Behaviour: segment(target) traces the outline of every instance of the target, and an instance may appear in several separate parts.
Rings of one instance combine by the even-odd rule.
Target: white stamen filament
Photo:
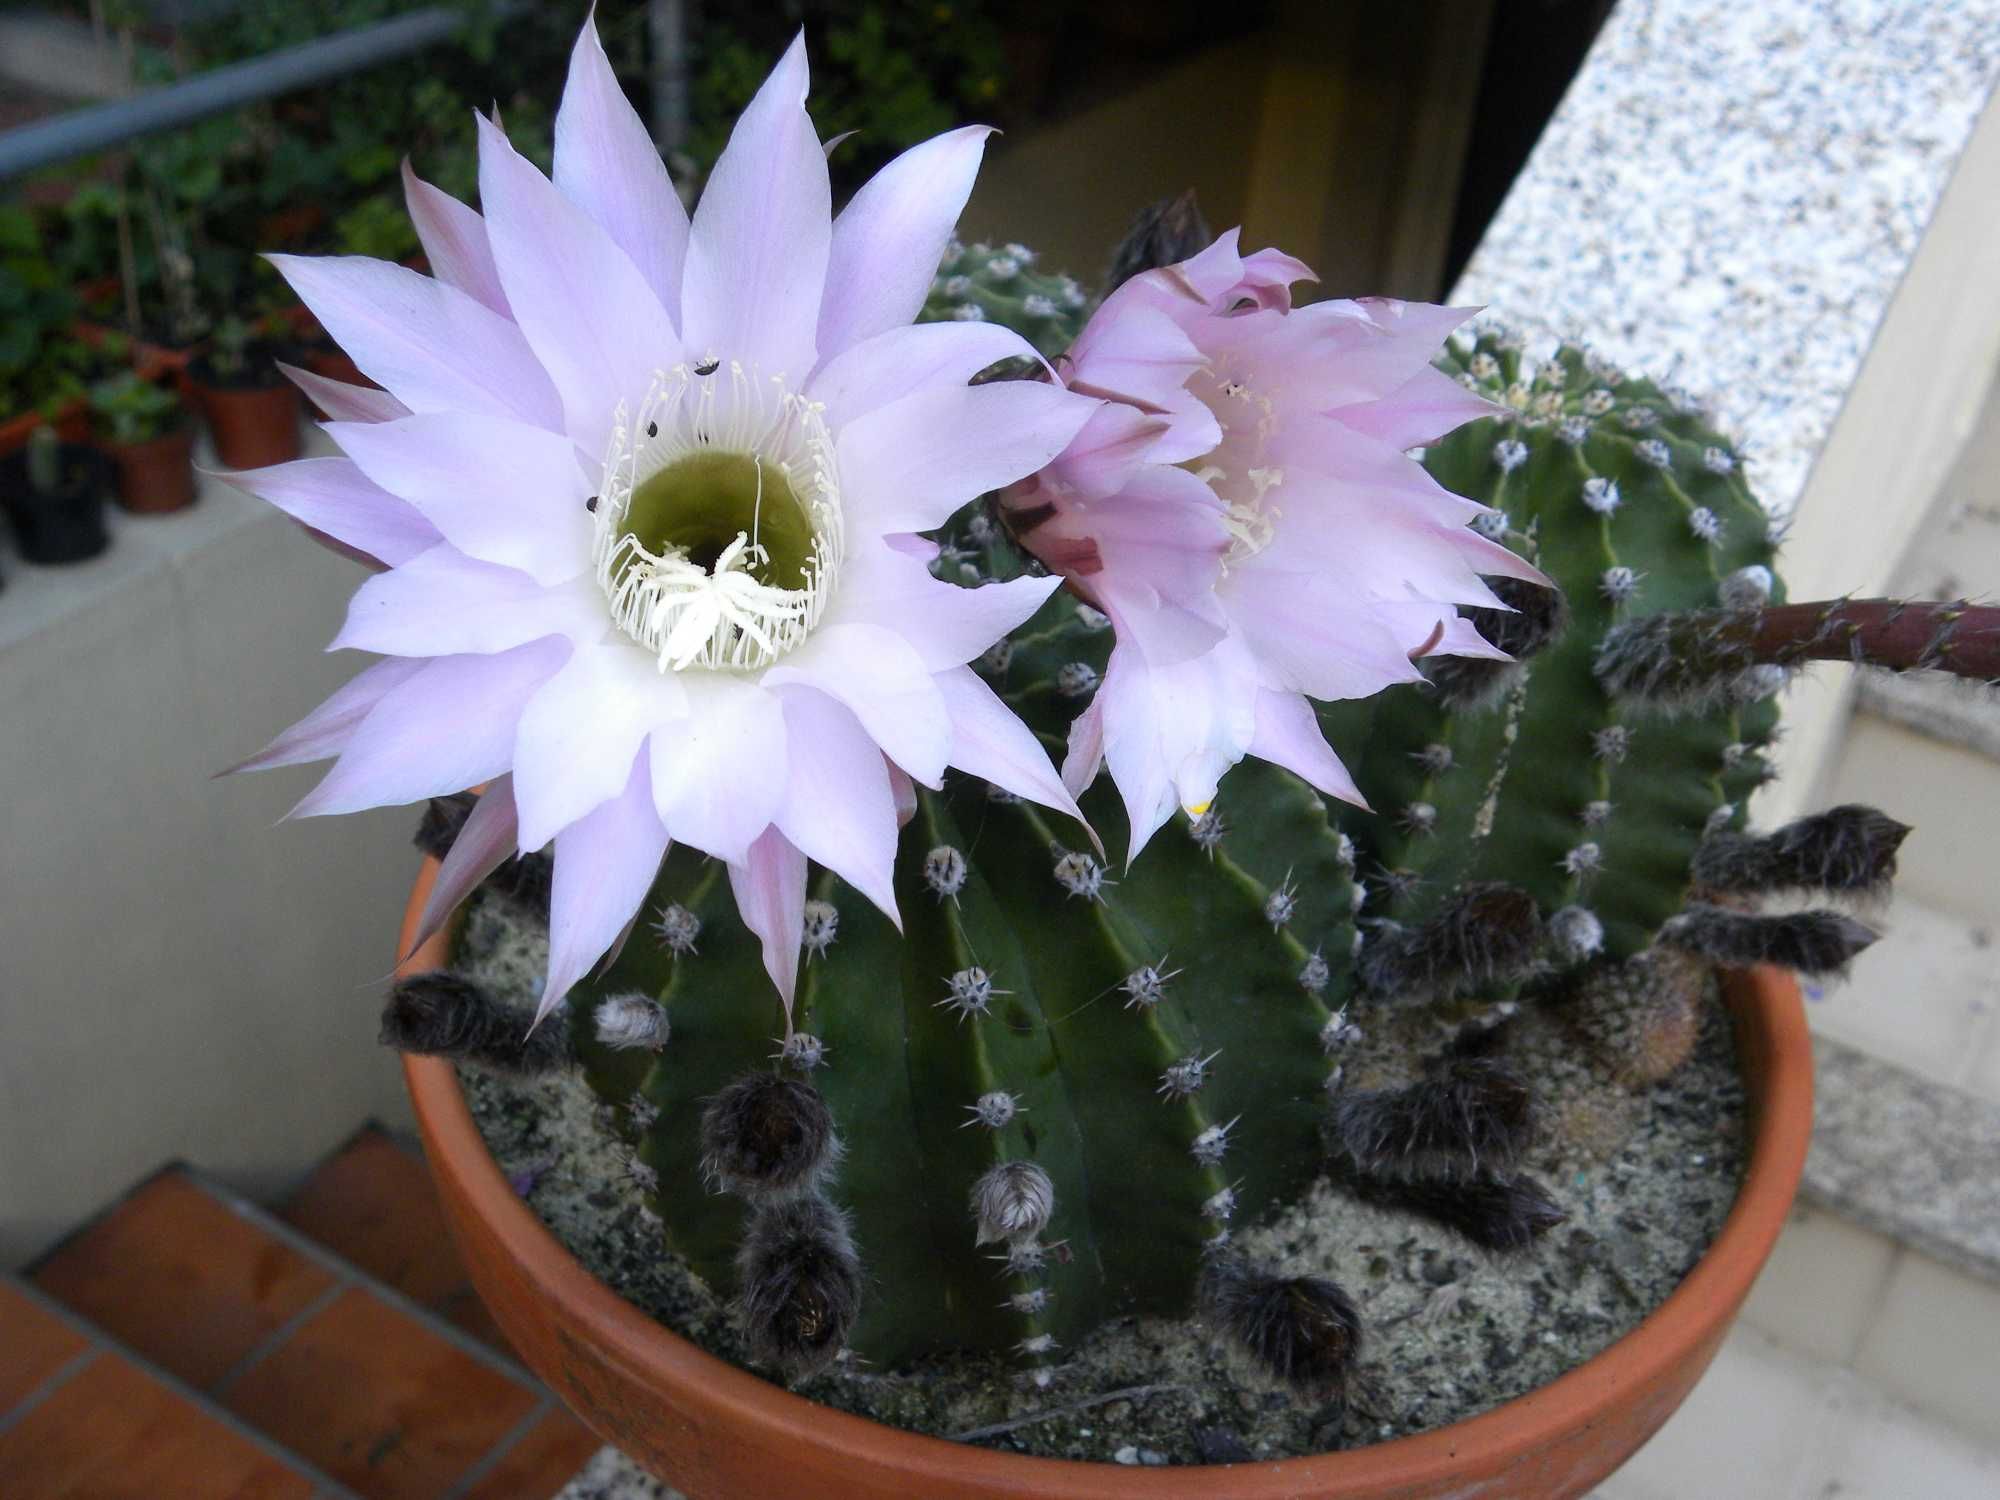
[[[593,560],[614,624],[656,656],[660,670],[752,670],[769,664],[802,643],[825,612],[844,557],[844,530],[834,446],[818,405],[787,389],[779,377],[763,377],[730,360],[724,382],[685,363],[656,373],[634,417],[621,402],[615,418],[594,518]],[[674,546],[657,556],[625,528],[634,493],[648,480],[677,461],[703,451],[743,455],[756,465],[757,488],[750,528],[725,546],[710,570]],[[767,466],[782,476],[804,511],[813,536],[801,586],[790,589],[761,581],[750,569],[770,559],[758,536]]]

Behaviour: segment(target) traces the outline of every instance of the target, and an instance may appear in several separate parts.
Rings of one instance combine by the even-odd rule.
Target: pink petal
[[[682,319],[686,346],[692,355],[739,360],[766,375],[798,380],[812,369],[831,238],[831,198],[826,162],[804,105],[809,79],[801,32],[741,116],[704,189],[692,221],[682,293]]]
[[[1023,578],[966,588],[937,579],[923,561],[866,536],[858,541],[843,564],[838,591],[821,627],[844,624],[878,625],[895,633],[915,648],[926,670],[934,673],[970,661],[1033,616],[1062,581],[1059,577]]]
[[[802,752],[790,755],[788,786],[774,823],[799,851],[838,875],[865,895],[901,930],[894,888],[898,825],[895,797],[882,753],[849,709],[818,691],[793,686],[780,692],[790,742]]]
[[[568,655],[568,643],[545,639],[496,655],[467,655],[431,659],[384,695],[355,730],[335,766],[289,816],[319,816],[418,801],[488,781],[510,769],[516,726],[527,701]]]
[[[406,156],[402,168],[407,208],[434,277],[467,294],[504,318],[511,313],[495,266],[483,218],[477,211],[418,177]]]
[[[1005,381],[975,387],[937,386],[926,388],[850,422],[838,435],[837,449],[844,499],[862,528],[876,532],[925,531],[939,527],[968,500],[1035,472],[1064,449],[1091,416],[1098,403],[1041,382]]]
[[[919,806],[915,785],[906,773],[892,763],[886,763],[896,810],[898,828],[906,827],[913,818]]]
[[[655,732],[650,741],[654,805],[673,838],[727,861],[739,862],[778,813],[788,776],[787,736],[779,698],[756,683],[724,674],[682,673],[688,697],[687,719]]]
[[[938,673],[935,679],[950,720],[952,736],[950,764],[957,769],[1085,823],[1085,818],[1036,735],[971,668],[962,666]]]
[[[1323,793],[1365,809],[1369,807],[1342,763],[1327,743],[1311,704],[1303,696],[1266,689],[1257,694],[1255,713],[1255,733],[1248,746],[1248,753],[1287,769]]]
[[[563,436],[502,419],[458,413],[427,413],[380,424],[327,423],[326,430],[372,481],[411,504],[452,544],[471,557],[524,571],[543,584],[574,578],[590,567],[591,525],[585,505],[590,490],[572,444]]]
[[[517,153],[496,126],[480,121],[480,190],[496,265],[516,322],[560,394],[565,431],[588,459],[601,459],[621,402],[633,414],[646,395],[654,371],[680,362],[681,343],[659,298],[613,238]]]
[[[1423,615],[1422,631],[1409,640],[1411,621],[1394,609],[1365,600],[1346,602],[1316,573],[1257,570],[1244,587],[1230,591],[1230,616],[1268,681],[1323,701],[1368,697],[1395,683],[1418,681],[1421,676],[1407,655],[1427,638],[1438,619],[1451,613],[1450,605],[1415,603],[1414,612]]]
[[[415,558],[364,582],[350,600],[345,623],[328,650],[353,649],[402,658],[497,653],[546,636],[561,635],[580,641],[600,638],[607,627],[602,598],[594,583],[584,579],[548,588],[519,571],[465,557],[449,544],[440,543]]]
[[[902,152],[860,189],[834,222],[818,329],[818,351],[822,360],[870,337],[912,323],[924,303],[943,252],[972,189],[990,127],[974,125],[947,132]]]
[[[881,626],[864,624],[825,625],[765,673],[764,682],[774,688],[790,683],[814,687],[848,706],[884,754],[920,783],[936,788],[947,763],[951,739],[950,725],[932,675],[915,647],[907,639]]]
[[[226,775],[326,759],[343,751],[362,721],[387,694],[416,675],[424,664],[417,661],[392,660],[375,663],[360,672],[310,713],[272,740],[263,750],[218,774]]]
[[[950,321],[909,325],[873,336],[846,348],[823,364],[808,383],[807,394],[823,405],[828,430],[838,433],[845,423],[931,385],[963,386],[977,373],[999,362],[1016,358],[1041,359],[1020,335],[998,323]]]
[[[271,504],[303,525],[384,566],[397,567],[438,544],[441,538],[436,528],[405,501],[372,482],[349,458],[306,458],[250,471],[223,472],[223,478]]]
[[[1208,363],[1203,353],[1172,319],[1157,309],[1114,294],[1079,336],[1069,355],[1073,371],[1068,382],[1094,394],[1114,397],[1157,412],[1177,405],[1188,378]]]
[[[495,777],[482,791],[443,860],[410,947],[412,952],[443,926],[448,917],[478,885],[516,851],[516,813],[510,776]]]
[[[557,188],[596,222],[626,254],[670,318],[678,323],[681,276],[689,232],[689,220],[650,135],[624,94],[605,55],[593,19],[586,19],[572,53],[567,81],[554,126],[553,180]]]
[[[1058,488],[1087,496],[1115,495],[1133,479],[1135,470],[1170,428],[1169,420],[1118,401],[1107,401],[1093,414],[1076,437],[1046,474]]]
[[[558,428],[562,409],[558,396],[519,328],[462,292],[407,268],[359,257],[309,258],[272,254],[268,258],[337,343],[363,372],[415,411],[466,411],[513,418],[541,427]]]
[[[1393,448],[1403,450],[1433,443],[1467,422],[1501,412],[1505,409],[1468,389],[1435,368],[1426,366],[1402,386],[1376,401],[1339,406],[1329,413],[1334,419]]]
[[[654,812],[647,757],[638,754],[629,765],[629,777],[621,794],[556,835],[549,921],[549,956],[546,986],[535,1016],[538,1024],[619,940],[642,906],[669,847],[668,836]]]
[[[649,731],[686,713],[686,694],[675,674],[660,672],[652,658],[619,635],[599,645],[579,646],[564,667],[545,683],[523,711],[517,732],[514,760],[515,797],[520,810],[520,846],[525,853],[541,848],[561,828],[619,794],[627,778],[626,771]]]
[[[760,938],[765,966],[777,989],[789,1018],[795,991],[799,954],[802,940],[807,859],[773,826],[757,839],[741,860],[728,863],[732,892],[745,925]]]
[[[410,408],[390,393],[375,387],[355,385],[335,380],[279,361],[277,366],[301,391],[316,408],[330,419],[361,422],[390,420],[410,414]]]

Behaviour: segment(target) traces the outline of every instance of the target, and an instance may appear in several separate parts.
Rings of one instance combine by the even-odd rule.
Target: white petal
[[[498,776],[483,789],[442,862],[410,946],[411,953],[433,935],[467,896],[502,863],[516,852],[516,816],[510,776]]]
[[[786,795],[775,821],[792,845],[861,891],[901,930],[893,883],[898,826],[888,767],[881,752],[849,709],[818,691],[795,687],[780,691],[788,734],[803,753],[792,753]]]
[[[457,413],[428,413],[382,423],[327,423],[327,432],[371,480],[415,507],[448,540],[466,555],[526,572],[543,584],[575,578],[590,567],[590,522],[586,504],[590,489],[571,443],[562,436],[501,419]]]
[[[511,313],[495,266],[483,217],[475,210],[418,177],[406,156],[402,168],[407,208],[434,277],[470,296],[503,317]]]
[[[622,791],[631,762],[650,730],[686,712],[686,695],[676,675],[660,672],[651,657],[620,636],[599,645],[580,647],[528,704],[519,723],[514,760],[515,799],[520,810],[520,846],[525,853],[541,848],[558,831]]]
[[[802,940],[807,859],[773,826],[750,847],[742,860],[729,862],[728,869],[733,893],[744,924],[760,938],[765,965],[790,1016],[795,991],[799,953]]]
[[[765,374],[801,379],[815,363],[816,334],[831,238],[831,195],[825,159],[804,104],[809,81],[802,33],[793,43],[735,125],[728,144],[707,181],[692,221],[682,293],[682,326],[690,355],[739,360]]]
[[[515,319],[559,392],[568,437],[591,459],[602,459],[620,402],[634,411],[645,396],[654,371],[679,363],[681,345],[663,305],[629,258],[597,223],[554,188],[490,122],[480,121],[480,186],[494,258]]]
[[[346,421],[385,421],[410,414],[410,408],[390,393],[377,387],[356,385],[336,380],[278,361],[276,366],[328,419]]]
[[[922,308],[943,252],[970,193],[991,128],[974,125],[948,132],[904,151],[859,189],[834,223],[818,330],[819,357],[827,358],[867,338],[911,323]]]
[[[822,365],[808,384],[807,394],[825,407],[823,416],[830,431],[837,433],[849,421],[931,385],[963,386],[976,374],[1004,360],[1041,358],[1023,338],[999,323],[952,321],[916,324],[887,331],[845,349]]]
[[[673,838],[728,861],[739,862],[777,814],[788,776],[787,738],[782,710],[776,696],[755,683],[724,674],[689,672],[681,675],[689,699],[686,719],[655,731],[651,741],[654,804]]]
[[[937,687],[916,648],[900,635],[876,625],[822,625],[812,636],[765,672],[764,682],[774,688],[791,682],[817,688],[850,707],[877,745],[916,781],[936,788],[948,761],[951,728]]]
[[[466,411],[513,418],[547,429],[560,427],[562,407],[552,384],[518,326],[460,291],[404,267],[360,257],[306,258],[272,254],[267,257],[336,342],[363,372],[415,411]]]
[[[689,220],[652,139],[619,85],[604,52],[593,20],[586,20],[572,53],[567,81],[554,126],[553,180],[557,188],[601,226],[626,254],[676,325]]]
[[[1085,823],[1082,812],[1033,731],[1007,707],[972,668],[962,666],[936,674],[936,678],[952,727],[951,766]]]
[[[1347,770],[1326,740],[1310,702],[1300,695],[1264,689],[1257,694],[1255,714],[1256,729],[1247,752],[1289,770],[1320,791],[1367,810],[1368,805]]]
[[[849,422],[838,435],[837,448],[844,498],[860,527],[880,533],[927,531],[940,526],[968,500],[1036,472],[1063,450],[1096,409],[1098,403],[1042,382],[1004,381],[975,387],[931,386]]]
[[[436,528],[411,505],[370,480],[347,458],[308,458],[248,471],[225,472],[221,477],[276,507],[310,530],[322,534],[385,566],[396,567],[437,545],[442,538]]]
[[[549,922],[549,963],[546,985],[535,1019],[539,1022],[618,940],[643,904],[670,843],[653,810],[646,757],[640,755],[631,763],[629,780],[620,795],[556,836]]]
[[[916,649],[926,669],[935,673],[968,662],[1032,617],[1063,581],[1058,577],[1023,578],[966,588],[937,579],[923,561],[874,538],[860,538],[843,565],[838,590],[821,627],[850,623],[878,625],[898,634]]]
[[[344,750],[358,727],[383,697],[415,675],[425,664],[419,661],[392,660],[375,663],[356,675],[310,713],[274,738],[263,750],[219,774],[254,771],[330,758]]]
[[[595,641],[609,628],[601,595],[592,580],[580,579],[549,587],[516,570],[467,558],[448,544],[439,543],[418,557],[364,582],[351,599],[344,625],[328,649],[353,649],[400,657],[435,657],[467,653],[491,655],[546,636],[561,635],[576,641]]]

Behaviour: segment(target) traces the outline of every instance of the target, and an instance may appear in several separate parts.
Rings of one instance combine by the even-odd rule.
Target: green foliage
[[[95,430],[114,444],[130,444],[152,440],[176,428],[185,420],[185,411],[176,393],[140,376],[136,371],[126,370],[93,383],[88,394]]]

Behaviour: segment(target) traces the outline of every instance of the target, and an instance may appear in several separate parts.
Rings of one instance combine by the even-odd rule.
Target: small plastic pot
[[[195,501],[195,479],[192,463],[193,434],[191,424],[185,423],[153,439],[123,445],[100,438],[98,445],[116,468],[118,502],[128,511],[143,514],[164,514],[187,508]]]
[[[99,555],[109,546],[104,514],[105,498],[114,484],[113,467],[104,455],[88,445],[65,443],[59,449],[62,483],[54,495],[43,495],[29,483],[26,453],[14,453],[0,459],[0,499],[24,561],[37,564],[58,565],[83,561]]]
[[[296,390],[268,362],[241,377],[223,378],[206,358],[195,361],[190,370],[198,400],[222,463],[233,469],[257,468],[294,459],[301,452],[299,431],[300,403]]]

